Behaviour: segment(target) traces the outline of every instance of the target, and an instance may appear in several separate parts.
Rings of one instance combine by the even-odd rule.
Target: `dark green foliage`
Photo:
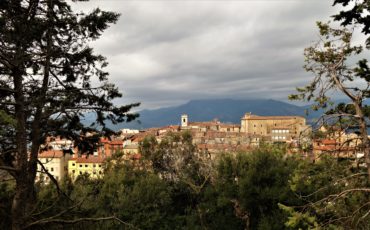
[[[291,175],[295,167],[295,159],[290,157],[283,159],[283,150],[275,149],[267,146],[251,153],[241,153],[234,158],[229,156],[222,159],[218,167],[219,176],[217,184],[229,200],[236,200],[240,206],[249,217],[250,227],[253,229],[284,229],[285,215],[283,211],[278,208],[278,203],[283,203],[291,205],[296,204],[299,202],[290,189],[288,182]]]
[[[52,185],[37,185],[38,199],[34,217],[39,220],[59,214],[58,218],[70,220],[87,217],[103,217],[116,216],[120,221],[113,220],[94,222],[85,221],[72,224],[52,223],[35,225],[36,229],[40,226],[50,229],[198,229],[246,229],[284,229],[307,229],[311,228],[332,229],[367,229],[370,219],[364,215],[369,211],[369,194],[355,191],[337,199],[333,195],[355,188],[366,188],[366,172],[353,166],[350,162],[326,157],[315,163],[293,156],[286,156],[284,147],[264,145],[261,149],[246,153],[225,154],[218,159],[215,165],[211,165],[211,176],[203,186],[195,187],[186,180],[196,174],[179,174],[176,180],[163,178],[160,172],[154,172],[120,160],[119,153],[107,166],[104,177],[100,179],[91,179],[86,175],[80,175],[74,183],[67,179],[62,184],[62,189],[68,197],[58,193]],[[10,196],[11,186],[4,184],[0,186],[0,200],[5,201]],[[0,215],[2,230],[10,220],[3,208],[11,202],[2,203]]]
[[[347,6],[352,3],[351,8],[349,9],[343,10],[341,11],[337,14],[333,16],[335,20],[340,21],[343,26],[346,26],[356,24],[361,26],[362,28],[362,32],[366,35],[370,33],[370,15],[368,14],[370,11],[370,4],[368,0],[359,0],[361,1],[355,0],[334,0],[334,4],[332,5],[338,5]],[[366,44],[367,43],[368,46],[370,41],[368,37]]]
[[[145,159],[149,161],[154,172],[159,174],[164,178],[173,181],[180,180],[187,183],[195,189],[208,179],[205,178],[210,175],[207,171],[207,162],[209,162],[209,156],[203,152],[198,152],[195,146],[192,142],[192,137],[190,132],[183,132],[181,133],[168,133],[158,144],[155,137],[151,136],[146,137],[141,144],[140,150]]]
[[[349,229],[367,229],[370,223],[370,218],[366,214],[370,209],[370,194],[369,185],[366,179],[366,171],[362,168],[356,168],[350,161],[339,161],[335,159],[327,157],[323,157],[321,161],[314,163],[302,161],[294,173],[290,182],[291,190],[302,200],[304,205],[298,206],[295,210],[283,208],[291,214],[291,219],[287,223],[290,227],[307,224],[311,227],[315,225],[320,226],[324,229],[328,229],[335,226],[338,228]]]
[[[137,115],[127,112],[138,103],[125,106],[115,106],[110,100],[122,96],[117,87],[108,82],[108,74],[104,69],[108,63],[104,57],[94,53],[92,48],[87,44],[92,40],[97,39],[108,26],[118,20],[118,14],[97,9],[88,14],[77,14],[72,11],[69,3],[62,0],[44,1],[15,1],[3,0],[0,6],[0,24],[5,25],[0,27],[1,52],[0,59],[0,97],[0,119],[1,130],[7,131],[5,136],[0,135],[0,144],[1,156],[15,148],[16,143],[9,143],[5,139],[14,139],[15,133],[16,110],[13,104],[18,100],[14,81],[15,77],[21,80],[20,86],[23,94],[22,103],[25,107],[21,109],[26,123],[24,128],[29,136],[35,133],[37,127],[41,142],[49,135],[59,135],[80,141],[80,132],[92,131],[98,128],[106,134],[112,133],[104,127],[106,120],[110,120],[113,124],[134,119]],[[93,126],[87,128],[83,126],[80,120],[84,113],[91,111],[97,112],[97,119]]]
[[[7,211],[11,209],[12,202],[11,204],[14,192],[14,183],[12,182],[0,182],[0,228],[2,229],[6,229],[3,227],[12,225],[11,224],[11,216],[9,212]]]
[[[119,169],[113,170],[105,175],[101,189],[99,191],[95,205],[97,205],[97,215],[103,216],[107,214],[107,212],[116,214],[120,219],[133,225],[141,229],[169,229],[171,225],[171,213],[173,209],[171,205],[171,188],[155,174],[148,172],[140,171],[126,166]],[[119,227],[118,223],[112,223],[112,227]]]
[[[138,115],[129,113],[130,109],[139,104],[132,104],[124,106],[115,106],[111,100],[122,96],[117,87],[109,82],[108,73],[104,70],[108,63],[102,55],[95,54],[89,44],[93,40],[97,39],[108,26],[118,20],[118,14],[97,9],[88,14],[78,13],[73,12],[69,1],[61,0],[2,0],[0,5],[0,168],[6,170],[16,181],[15,192],[12,208],[12,229],[20,229],[32,225],[37,222],[34,213],[37,195],[34,190],[34,185],[40,147],[49,136],[58,136],[70,139],[84,152],[91,153],[94,147],[92,139],[85,138],[86,132],[93,132],[108,136],[114,132],[105,126],[106,119],[114,124],[134,119]],[[87,128],[82,124],[81,119],[86,112],[94,112],[97,116],[96,122]]]

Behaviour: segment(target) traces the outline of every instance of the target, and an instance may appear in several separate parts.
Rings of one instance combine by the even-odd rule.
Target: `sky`
[[[224,98],[239,99],[265,98],[286,101],[289,94],[294,93],[297,86],[305,86],[313,77],[302,69],[304,63],[303,50],[319,38],[315,21],[327,21],[339,10],[331,6],[332,0],[255,0],[223,1],[219,0],[207,1],[159,1],[93,0],[89,2],[73,3],[76,10],[89,12],[95,7],[121,13],[119,21],[104,32],[101,38],[91,44],[97,52],[107,57],[109,63],[110,81],[116,84],[124,96],[115,103],[120,104],[141,102],[140,110],[180,105],[194,99]]]

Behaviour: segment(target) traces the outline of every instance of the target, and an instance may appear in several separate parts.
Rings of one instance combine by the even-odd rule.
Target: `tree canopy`
[[[108,81],[109,74],[104,70],[108,63],[102,55],[95,54],[90,46],[89,42],[99,38],[104,30],[111,24],[118,20],[119,14],[96,9],[88,14],[73,12],[69,1],[59,0],[2,0],[0,4],[0,142],[0,169],[6,170],[16,179],[16,188],[12,206],[13,228],[18,229],[27,223],[35,196],[33,186],[35,178],[40,146],[48,136],[61,136],[75,141],[80,146],[85,147],[83,151],[89,151],[85,136],[86,132],[98,132],[108,136],[111,132],[105,125],[106,119],[114,123],[133,120],[137,115],[129,113],[130,109],[138,104],[119,106],[114,105],[112,100],[122,96],[117,87]],[[80,120],[86,112],[94,112],[98,115],[95,123],[86,128]]]
[[[333,16],[335,20],[341,21],[341,26],[335,27],[329,23],[317,22],[320,34],[320,39],[311,46],[304,50],[305,62],[304,67],[306,71],[313,74],[313,79],[307,86],[303,87],[297,88],[298,93],[290,96],[290,99],[297,100],[315,101],[314,110],[322,107],[326,108],[331,101],[331,96],[338,92],[349,100],[351,105],[345,106],[342,103],[328,113],[332,116],[345,116],[351,120],[351,129],[357,130],[360,135],[361,141],[361,151],[365,154],[364,158],[368,169],[368,177],[370,181],[370,146],[367,129],[367,117],[369,109],[363,102],[370,97],[370,69],[368,65],[368,61],[364,56],[365,52],[368,48],[369,38],[361,44],[354,44],[353,39],[354,32],[358,27],[362,28],[362,33],[366,35],[369,33],[369,19],[370,7],[368,1],[336,0],[333,5],[340,4],[344,6],[351,5],[352,8],[341,12]]]

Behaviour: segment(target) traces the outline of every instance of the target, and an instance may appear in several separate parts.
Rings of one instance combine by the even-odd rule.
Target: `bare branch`
[[[49,218],[36,221],[26,226],[25,229],[31,227],[31,226],[48,224],[51,223],[70,224],[74,224],[82,222],[91,222],[108,221],[113,220],[130,227],[136,229],[140,229],[133,225],[122,220],[115,216],[108,216],[110,217],[106,217],[86,218],[80,218],[72,220],[58,219],[51,219]]]
[[[15,167],[5,166],[0,166],[0,170],[10,171],[14,172],[18,172],[18,169],[14,168]]]
[[[62,194],[63,195],[67,198],[72,201],[72,200],[68,195],[64,193],[60,187],[58,182],[54,177],[52,174],[50,174],[43,164],[39,159],[37,159],[37,163],[41,166],[43,170],[47,175],[56,187],[57,189],[58,194]]]

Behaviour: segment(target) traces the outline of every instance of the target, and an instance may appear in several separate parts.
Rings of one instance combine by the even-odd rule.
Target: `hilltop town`
[[[210,229],[223,230],[364,229],[368,230],[370,225],[370,60],[368,54],[370,47],[370,0],[284,1],[211,1],[170,1],[8,0],[0,0],[0,229],[22,230],[27,229],[144,229]]]
[[[189,132],[192,137],[192,143],[196,146],[198,151],[206,152],[212,160],[222,153],[232,154],[257,148],[262,144],[283,144],[287,146],[288,153],[297,153],[314,161],[320,158],[323,154],[336,155],[349,158],[354,158],[361,156],[356,147],[360,144],[354,133],[347,134],[344,130],[329,131],[324,126],[320,127],[320,132],[326,134],[318,138],[312,137],[312,127],[306,123],[306,118],[299,116],[262,116],[246,113],[241,119],[240,124],[222,123],[216,119],[211,121],[203,122],[192,121],[186,114],[180,115],[180,125],[176,125],[140,130],[122,129],[119,135],[98,138],[94,144],[94,149],[92,154],[83,153],[72,141],[55,137],[49,137],[44,147],[40,152],[39,158],[44,167],[39,166],[39,172],[36,179],[48,183],[49,177],[44,175],[46,170],[58,180],[61,180],[67,176],[74,180],[80,175],[86,174],[91,178],[100,178],[104,173],[104,164],[107,159],[118,153],[122,154],[122,160],[129,161],[139,161],[142,157],[140,146],[142,141],[148,137],[154,137],[158,143],[169,134],[174,133]]]

